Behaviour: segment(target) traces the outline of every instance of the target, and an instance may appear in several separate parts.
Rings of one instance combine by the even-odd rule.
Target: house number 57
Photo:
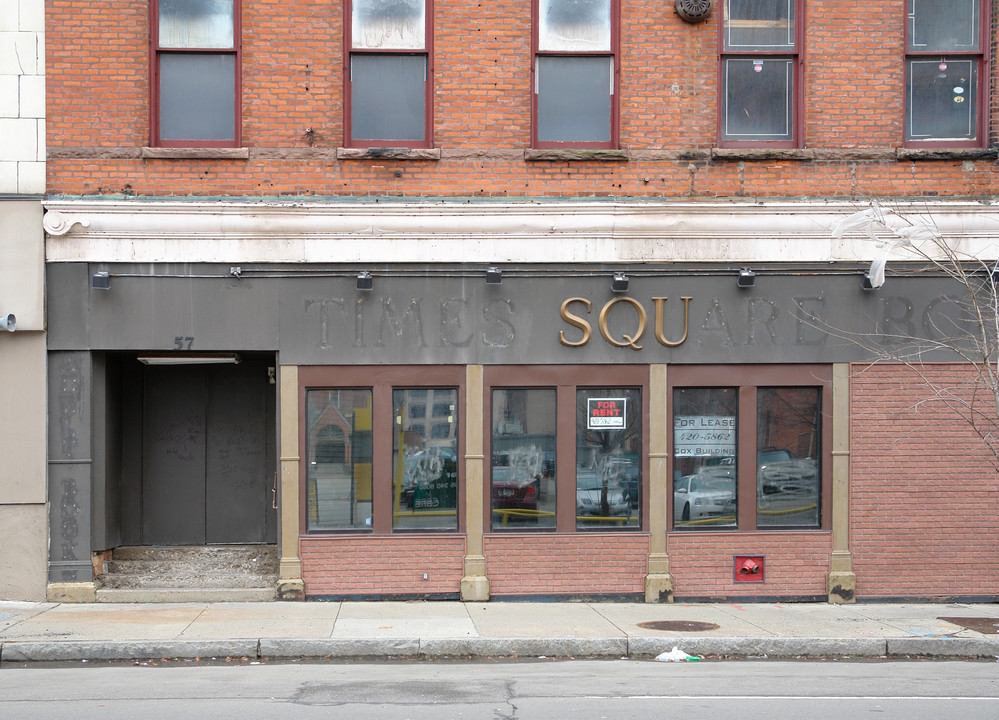
[[[194,337],[186,336],[188,337],[178,336],[174,340],[174,350],[191,350],[193,345]]]

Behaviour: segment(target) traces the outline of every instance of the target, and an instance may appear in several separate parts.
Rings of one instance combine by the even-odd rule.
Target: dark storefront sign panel
[[[961,288],[949,280],[930,277],[891,278],[878,292],[862,291],[859,275],[762,275],[752,289],[738,289],[734,276],[631,277],[628,294],[613,294],[607,272],[587,277],[519,278],[506,274],[501,285],[487,285],[481,278],[425,276],[376,277],[373,291],[357,291],[355,277],[226,277],[222,268],[215,277],[180,277],[150,276],[148,266],[113,269],[111,290],[91,290],[86,265],[49,265],[50,296],[49,345],[51,349],[136,349],[166,351],[253,350],[280,351],[282,364],[329,364],[774,363],[858,361],[869,357],[856,341],[870,334],[938,337],[960,314],[954,301]]]

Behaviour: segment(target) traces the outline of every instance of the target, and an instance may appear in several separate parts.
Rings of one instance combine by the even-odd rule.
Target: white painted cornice
[[[484,263],[798,262],[869,261],[874,253],[870,239],[855,232],[835,241],[831,231],[836,222],[868,206],[863,201],[541,201],[313,202],[121,200],[57,198],[44,200],[47,262],[134,262],[309,263],[313,262]],[[999,204],[963,201],[905,202],[882,199],[880,204],[909,219],[934,226],[954,247],[979,257],[999,257]]]

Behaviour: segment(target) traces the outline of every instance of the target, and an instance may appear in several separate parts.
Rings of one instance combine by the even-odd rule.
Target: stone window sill
[[[896,150],[896,158],[901,161],[928,160],[986,160],[999,158],[999,150],[992,148],[905,148],[901,147]]]
[[[337,148],[336,153],[336,160],[405,160],[436,161],[441,159],[441,150],[437,148],[423,148],[370,147],[372,148]]]
[[[629,153],[623,150],[603,149],[536,149],[525,149],[524,156],[526,161],[601,161],[620,162],[629,160]]]
[[[140,154],[143,159],[188,159],[211,160],[227,159],[234,160],[247,160],[249,156],[249,148],[205,148],[143,147]]]
[[[815,159],[815,153],[812,149],[794,148],[713,148],[711,152],[712,160],[723,161],[752,161],[785,160],[811,161]]]

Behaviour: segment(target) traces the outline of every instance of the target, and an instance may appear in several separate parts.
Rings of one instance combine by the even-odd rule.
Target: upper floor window
[[[430,147],[432,122],[432,37],[430,29],[433,12],[431,0],[399,0],[390,3],[383,0],[353,0],[346,4],[345,108],[345,145],[351,147],[385,146],[390,147]]]
[[[988,0],[908,0],[906,76],[906,113],[905,140],[912,143],[927,142],[944,142],[953,146],[973,147],[982,144],[984,120],[984,49],[987,45]]]
[[[533,36],[534,50],[532,107],[533,111],[533,146],[541,148],[576,147],[612,148],[617,146],[618,120],[618,75],[616,59],[618,28],[618,0],[534,0],[535,19]]]
[[[152,145],[169,147],[238,147],[240,143],[240,0],[153,0],[152,9]]]
[[[794,148],[800,144],[801,50],[802,0],[723,0],[723,19],[720,24],[721,40],[720,96],[720,144],[727,146],[759,146],[763,144]]]

